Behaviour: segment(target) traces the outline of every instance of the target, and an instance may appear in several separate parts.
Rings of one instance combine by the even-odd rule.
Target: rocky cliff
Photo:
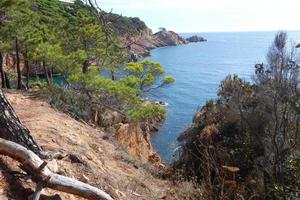
[[[114,31],[120,40],[124,47],[126,47],[133,61],[137,60],[150,55],[150,50],[157,48],[169,46],[173,46],[185,44],[189,43],[189,41],[185,39],[178,34],[173,31],[169,31],[163,30],[156,33],[153,33],[151,29],[147,27],[145,23],[137,17],[133,18],[129,17],[119,16],[115,14],[111,14],[107,13],[107,20],[110,21]],[[195,38],[199,39],[200,37]]]
[[[145,28],[133,34],[125,36],[121,35],[120,37],[121,41],[124,45],[128,47],[128,51],[131,56],[131,60],[135,61],[148,56],[150,55],[150,50],[162,47],[170,46],[174,46],[186,44],[194,42],[202,42],[207,41],[206,39],[200,36],[195,35],[186,39],[185,39],[178,34],[173,31],[161,31],[154,34],[153,34],[151,29],[147,28]]]
[[[132,123],[128,121],[124,115],[116,110],[106,107],[100,106],[93,107],[91,116],[93,116],[91,120],[89,120],[90,124],[93,124],[104,129],[108,134],[107,136],[115,138],[125,149],[133,159],[137,160],[143,163],[150,163],[157,167],[163,167],[162,161],[159,156],[152,147],[150,139],[151,135],[151,131],[156,131],[164,120],[163,116],[158,116],[154,118],[149,120],[148,123]]]
[[[129,36],[120,36],[122,43],[128,46],[129,53],[135,58],[137,59],[151,55],[150,54],[150,50],[157,48],[169,46],[175,46],[189,43],[183,38],[176,33],[172,31],[161,31],[154,34],[153,34],[151,29],[147,28],[146,28],[142,30],[141,30],[135,34],[133,34]]]

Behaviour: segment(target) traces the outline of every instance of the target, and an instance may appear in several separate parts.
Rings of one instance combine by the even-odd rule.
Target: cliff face
[[[161,31],[153,35],[154,39],[157,43],[159,47],[170,46],[174,46],[183,44],[187,44],[188,42],[183,38],[176,33],[172,31]]]
[[[134,159],[139,160],[145,163],[149,162],[157,166],[162,166],[160,157],[159,156],[153,149],[151,144],[150,137],[150,132],[148,131],[142,131],[142,130],[139,123],[131,123],[129,124],[120,124],[116,125],[117,130],[116,133],[116,137],[118,141],[119,142],[124,145],[126,145],[128,152]]]
[[[127,121],[125,116],[119,112],[115,110],[110,109],[106,107],[101,107],[97,106],[99,107],[94,107],[91,116],[93,116],[90,123],[102,128],[111,136],[115,138],[126,150],[130,156],[134,159],[139,161],[143,163],[150,163],[155,166],[159,167],[163,166],[161,160],[159,156],[152,147],[150,139],[151,135],[151,131],[157,130],[163,121],[163,117],[158,116],[149,121],[147,124],[143,123],[131,123]]]
[[[143,21],[136,17],[132,17],[120,16],[116,14],[108,13],[106,15],[106,19],[110,22],[115,33],[120,40],[123,46],[127,47],[129,53],[133,61],[150,55],[149,51],[153,49],[168,46],[174,46],[188,43],[188,41],[183,38],[176,33],[172,31],[161,31],[157,33],[153,34],[152,30],[146,26],[146,25]]]
[[[130,55],[134,55],[134,58],[138,58],[145,57],[150,55],[150,50],[157,48],[169,46],[175,46],[189,43],[183,38],[176,33],[172,31],[161,31],[157,33],[153,34],[151,29],[147,28],[146,28],[135,34],[128,37],[125,37],[121,36],[121,39],[122,43],[127,44]]]
[[[196,42],[203,42],[207,41],[206,39],[200,36],[195,35],[186,39],[182,37],[178,34],[173,31],[161,31],[154,34],[153,34],[151,29],[147,28],[143,28],[145,29],[140,29],[140,30],[130,34],[119,35],[119,37],[121,41],[128,49],[128,51],[132,61],[136,61],[140,59],[145,57],[150,56],[150,50],[162,47],[170,46],[174,46],[186,44]]]

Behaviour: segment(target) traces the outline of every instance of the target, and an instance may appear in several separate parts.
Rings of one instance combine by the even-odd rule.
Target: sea
[[[194,35],[199,35],[207,39],[207,42],[193,43],[177,46],[168,47],[152,50],[150,58],[145,58],[153,61],[160,62],[166,71],[166,75],[171,75],[177,80],[173,85],[155,90],[148,94],[150,99],[157,101],[163,101],[168,103],[167,110],[167,118],[160,130],[152,135],[152,144],[154,148],[162,158],[164,162],[169,163],[176,158],[176,150],[178,146],[177,139],[180,134],[191,125],[193,116],[205,103],[208,99],[216,99],[219,85],[222,80],[229,74],[236,74],[247,81],[251,81],[254,74],[254,65],[258,63],[265,63],[267,51],[272,43],[277,32],[240,32],[196,33],[181,33],[184,38]],[[295,44],[300,43],[300,31],[288,31],[289,46],[295,46]],[[296,53],[300,56],[300,48]]]

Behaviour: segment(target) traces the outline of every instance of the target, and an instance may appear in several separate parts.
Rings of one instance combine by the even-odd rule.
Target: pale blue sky
[[[98,0],[101,7],[108,11],[112,8],[115,13],[131,16],[138,17],[144,21],[155,32],[160,27],[166,27],[167,29],[179,32],[203,32],[226,31],[254,31],[277,30],[300,30],[300,0],[214,0]]]

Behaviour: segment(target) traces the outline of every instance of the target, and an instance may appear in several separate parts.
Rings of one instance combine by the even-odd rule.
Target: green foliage
[[[63,54],[62,50],[60,46],[56,44],[57,45],[52,45],[48,43],[40,43],[35,50],[35,57],[34,57],[36,61],[43,61],[49,63],[50,66],[54,66],[61,62],[61,61],[63,58]]]
[[[138,98],[132,88],[130,88],[123,84],[117,81],[114,81],[98,75],[98,71],[99,72],[97,67],[92,67],[88,74],[76,73],[78,74],[72,74],[69,79],[71,83],[79,83],[88,91],[92,91],[96,93],[97,94],[101,95],[101,97],[106,97],[106,95],[114,95],[115,97],[116,98],[120,100],[120,104],[125,101],[126,102],[135,101],[140,98]]]
[[[107,15],[106,13],[107,20],[112,23],[112,28],[117,35],[125,36],[123,35],[131,36],[132,34],[136,34],[141,31],[146,29],[147,27],[145,23],[138,18],[136,17],[132,17],[120,16],[112,13],[108,13]]]
[[[96,102],[120,111],[128,115],[131,120],[144,120],[157,114],[162,115],[166,112],[157,105],[144,105],[139,95],[153,86],[160,81],[159,87],[173,83],[174,79],[168,76],[159,80],[164,71],[160,64],[146,61],[137,64],[133,63],[128,64],[125,71],[129,74],[118,79],[117,74],[124,66],[126,59],[126,53],[119,43],[115,33],[138,32],[146,28],[145,24],[137,18],[129,18],[116,15],[103,13],[108,21],[102,22],[88,5],[79,0],[71,4],[62,2],[58,0],[2,0],[0,4],[0,52],[16,54],[16,38],[18,41],[21,60],[25,60],[29,70],[33,65],[40,70],[45,77],[49,85],[43,88],[44,93],[48,95],[51,102],[55,107],[78,115]],[[55,86],[51,80],[51,73],[57,73],[70,82],[65,89]],[[111,78],[104,77],[99,74],[103,70],[111,72]],[[29,84],[35,84],[31,80]]]
[[[287,38],[285,33],[279,31],[267,55],[268,64],[257,64],[253,83],[249,83],[235,75],[227,76],[220,84],[217,101],[208,101],[203,108],[195,115],[192,126],[179,137],[181,144],[180,160],[174,163],[175,167],[183,170],[185,177],[197,177],[199,183],[204,183],[208,194],[211,199],[235,199],[239,196],[247,199],[255,195],[259,198],[268,199],[294,199],[295,193],[299,187],[299,155],[300,142],[298,138],[300,121],[299,97],[299,64],[286,47]],[[223,167],[228,165],[233,169],[238,169],[234,176]],[[264,188],[263,192],[258,188]]]
[[[167,77],[164,77],[162,82],[164,83],[162,84],[168,85],[166,84],[171,84],[175,82],[175,79],[174,78],[170,76],[165,76]]]
[[[140,121],[160,115],[165,116],[166,112],[166,110],[161,107],[161,106],[153,104],[141,104],[141,105],[134,108],[128,111],[128,115],[130,119],[136,121]]]
[[[5,12],[1,26],[0,33],[1,41],[7,43],[6,47],[9,44],[13,50],[15,38],[18,38],[21,44],[22,45],[26,45],[24,44],[26,40],[27,39],[28,39],[35,21],[36,16],[34,14],[29,8],[29,6],[31,2],[30,0],[17,0],[19,1],[14,1],[14,3],[9,6],[5,11]],[[6,49],[2,49],[3,52],[3,50],[7,50],[10,48],[4,48]]]
[[[15,5],[17,1],[15,0],[2,0],[0,3],[0,10],[3,11],[4,11],[13,5]]]
[[[288,160],[288,168],[290,173],[289,175],[290,183],[295,186],[298,187],[300,186],[300,156],[298,155],[296,156],[291,156]]]
[[[60,110],[65,112],[70,113],[77,117],[82,116],[85,110],[88,106],[87,102],[78,94],[75,92],[71,90],[65,90],[55,84],[45,85],[47,84],[42,84],[43,88],[40,92],[42,95],[48,98],[50,97],[49,102],[56,108]]]
[[[161,77],[165,72],[162,66],[158,63],[145,60],[145,61],[134,63],[132,62],[127,64],[125,68],[125,73],[126,71],[129,75],[121,80],[121,81],[130,87],[134,88],[138,94],[144,93],[154,89],[168,85],[175,82],[175,80],[172,76],[167,76],[160,80]]]
[[[79,84],[83,87],[84,91],[92,92],[94,98],[99,102],[106,105],[114,106],[118,109],[122,111],[127,115],[130,120],[137,121],[141,121],[159,115],[165,115],[166,111],[158,105],[150,104],[144,104],[133,88],[125,84],[121,81],[114,81],[101,76],[99,76],[99,69],[96,67],[90,67],[89,73],[85,74],[80,73],[74,74],[69,77],[69,81],[74,84]]]

